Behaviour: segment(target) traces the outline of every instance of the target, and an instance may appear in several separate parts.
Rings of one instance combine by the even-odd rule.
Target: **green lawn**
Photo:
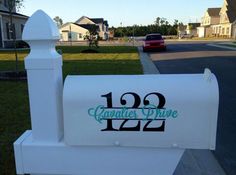
[[[30,120],[28,96],[27,83],[23,81],[16,82],[12,81],[0,81],[0,175],[15,175],[15,168],[13,150],[13,143],[25,130],[30,129]],[[69,74],[89,75],[108,74],[142,74],[142,69],[137,52],[137,48],[133,47],[99,47],[99,54],[82,54],[80,53],[85,47],[57,47],[63,51],[63,73],[64,77]],[[13,53],[8,51],[0,51],[0,70],[13,70],[15,66]],[[29,51],[20,51],[19,56],[20,60],[19,65],[20,69],[24,69],[23,59]]]
[[[118,46],[112,46],[110,47],[106,46],[102,46],[98,48],[93,49],[96,50],[100,53],[93,54],[95,53],[89,54],[85,54],[80,51],[84,50],[89,48],[85,46],[69,46],[71,47],[65,46],[58,46],[57,49],[62,51],[64,61],[73,60],[138,60],[138,56],[137,49],[136,47]],[[3,51],[0,51],[0,60],[3,61],[11,61],[15,59],[15,55],[11,52],[7,50]],[[28,55],[29,51],[30,50],[20,50],[18,54],[19,58],[19,60],[23,61],[26,56]]]

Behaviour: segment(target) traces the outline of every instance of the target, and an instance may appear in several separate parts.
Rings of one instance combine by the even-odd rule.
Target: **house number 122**
[[[144,121],[143,119],[106,119],[107,123],[107,125],[105,129],[102,129],[102,131],[141,131],[141,122],[146,122],[146,123],[142,129],[142,131],[147,132],[164,132],[165,128],[165,119],[148,119]],[[120,98],[120,104],[124,106],[125,105],[127,104],[127,100],[125,100],[126,95],[130,95],[134,98],[134,102],[132,106],[126,108],[133,109],[140,109],[141,100],[140,96],[136,93],[132,92],[126,92],[128,93],[124,93]],[[147,99],[151,96],[153,96],[157,98],[159,102],[158,103],[156,106],[156,108],[161,109],[163,109],[166,102],[165,97],[161,94],[157,92],[153,92],[146,95],[143,100],[143,103],[145,106],[150,104],[150,101]],[[107,108],[110,109],[116,109],[120,107],[113,107],[112,98],[112,92],[111,92],[107,94],[100,96],[106,98],[107,104]],[[125,125],[129,120],[133,120],[137,121],[137,125],[133,127],[125,127]],[[115,121],[116,120],[123,120],[123,121],[118,129],[114,128],[113,125],[113,121]],[[160,121],[161,123],[161,125],[157,127],[149,127],[149,126],[154,120],[156,121]]]

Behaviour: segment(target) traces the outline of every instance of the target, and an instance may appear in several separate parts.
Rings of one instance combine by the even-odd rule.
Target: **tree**
[[[135,26],[135,36],[144,36],[150,33],[160,33],[163,35],[177,35],[177,31],[179,22],[178,20],[175,20],[173,25],[172,26],[166,18],[163,18],[157,17],[153,24],[147,25],[146,26],[138,25]],[[121,37],[125,36],[129,37],[133,36],[133,32],[134,26],[126,26],[128,27],[123,26],[123,27],[114,28],[114,33],[115,37]]]
[[[17,47],[16,38],[15,29],[13,23],[13,13],[16,9],[19,10],[23,5],[23,1],[25,0],[6,0],[7,6],[9,13],[10,20],[9,23],[10,34],[12,39],[13,39],[14,46],[15,58],[16,63],[15,66],[15,70],[18,74],[18,60]]]
[[[91,25],[89,28],[87,33],[84,39],[87,39],[89,43],[89,47],[90,47],[94,46],[98,48],[98,42],[99,38],[98,31],[98,26],[94,25]]]
[[[159,17],[157,17],[154,23],[156,24],[154,25],[160,26],[160,22],[161,18]]]
[[[161,18],[160,21],[160,25],[163,26],[166,22],[166,18]]]
[[[58,28],[62,26],[63,24],[63,20],[58,16],[56,16],[53,20],[55,21],[58,27]]]

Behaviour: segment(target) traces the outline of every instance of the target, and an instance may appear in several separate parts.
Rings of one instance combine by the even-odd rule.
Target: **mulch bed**
[[[99,53],[99,51],[92,49],[85,49],[87,50],[82,50],[81,53]]]
[[[27,80],[27,75],[26,71],[18,71],[20,72],[12,71],[1,71],[0,74],[0,80],[10,80],[14,81],[21,80]]]

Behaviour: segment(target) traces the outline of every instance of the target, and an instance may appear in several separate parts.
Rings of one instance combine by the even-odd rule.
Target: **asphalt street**
[[[173,42],[168,44],[167,45],[167,52],[156,52],[150,53],[150,56],[154,62],[161,74],[171,74],[194,73],[203,73],[205,68],[209,68],[216,76],[218,80],[220,92],[220,96],[219,115],[218,119],[217,142],[216,150],[213,152],[220,164],[228,175],[236,175],[236,107],[236,51],[229,50],[215,47],[208,46],[208,43],[202,42],[197,42],[177,43]]]

